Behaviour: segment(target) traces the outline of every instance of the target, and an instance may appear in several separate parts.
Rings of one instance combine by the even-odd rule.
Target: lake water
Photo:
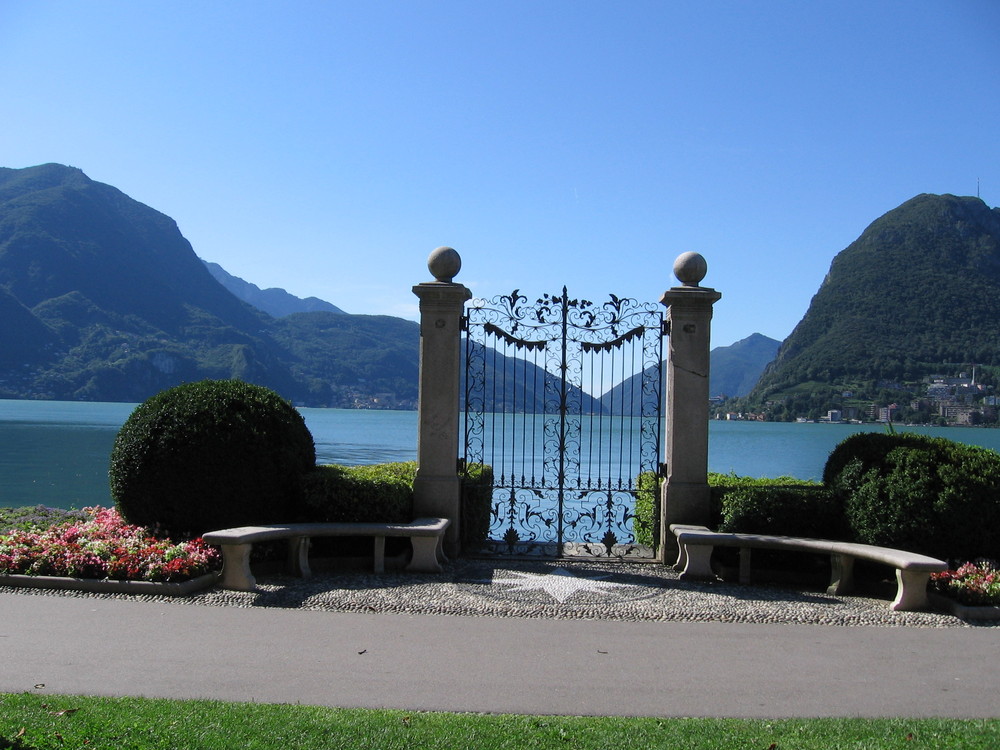
[[[67,508],[110,503],[107,474],[109,457],[116,433],[136,405],[131,404],[0,400],[0,507],[42,504]],[[791,476],[804,479],[819,479],[829,452],[847,436],[861,430],[883,430],[881,425],[853,425],[733,422],[713,421],[710,425],[709,470],[758,477]],[[375,411],[302,408],[302,413],[315,441],[318,462],[352,465],[416,459],[417,413],[410,411]],[[916,432],[1000,450],[1000,430],[973,428],[904,428]]]

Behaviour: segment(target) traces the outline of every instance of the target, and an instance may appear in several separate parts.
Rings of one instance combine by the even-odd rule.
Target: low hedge
[[[709,473],[707,477],[711,495],[710,526],[721,531],[833,538],[847,538],[846,524],[837,497],[819,483],[786,477],[772,478],[753,478],[731,474]],[[659,524],[658,514],[661,480],[654,472],[644,472],[637,477],[636,503],[632,526],[637,544],[653,545],[658,542]]]
[[[834,539],[891,547],[951,560],[1000,559],[1000,452],[919,434],[863,432],[848,437],[832,451],[825,466],[823,484],[786,477],[760,479],[711,473],[707,476],[711,492],[711,527],[723,531]],[[635,517],[632,522],[638,543],[652,544],[660,480],[652,473],[638,477]]]
[[[404,523],[413,519],[413,489],[417,468],[416,461],[359,466],[323,465],[306,474],[304,481],[304,494],[305,522],[351,522]],[[491,517],[493,479],[492,466],[474,463],[468,467],[462,485],[462,544],[465,549],[474,549],[487,539]]]
[[[333,464],[318,466],[304,476],[303,489],[304,520],[311,522],[352,522],[405,523],[413,520],[413,484],[417,467],[416,462],[402,462],[349,467]]]
[[[636,544],[656,547],[659,543],[659,516],[661,479],[657,473],[652,471],[639,473],[636,479],[636,497],[634,514],[632,520],[632,529]]]
[[[710,479],[718,531],[846,540],[850,535],[839,498],[830,489],[819,483],[787,477],[761,478],[737,477],[733,475],[711,475]]]
[[[493,487],[494,476],[491,465],[475,463],[466,465],[464,473],[462,488],[462,549],[468,552],[476,552],[488,538],[492,517]]]

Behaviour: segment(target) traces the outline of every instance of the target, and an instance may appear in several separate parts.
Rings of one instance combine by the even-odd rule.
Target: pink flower
[[[113,508],[92,507],[83,509],[90,519],[86,522],[58,525],[43,532],[25,532],[13,531],[0,535],[0,573],[24,573],[34,575],[67,575],[75,577],[124,580],[186,580],[220,568],[220,556],[217,550],[204,544],[201,538],[175,545],[169,539],[156,539],[148,529],[127,524]]]

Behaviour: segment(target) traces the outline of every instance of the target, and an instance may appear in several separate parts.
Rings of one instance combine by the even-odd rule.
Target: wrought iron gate
[[[532,305],[519,291],[489,300],[473,299],[465,317],[464,467],[492,466],[493,486],[488,508],[466,506],[463,524],[480,529],[471,553],[551,556],[652,557],[658,526],[662,386],[663,307],[613,296],[601,305],[569,297],[564,286],[561,296],[545,295]]]

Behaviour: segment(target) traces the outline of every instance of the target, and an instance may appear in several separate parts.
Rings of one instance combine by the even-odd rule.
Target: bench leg
[[[739,583],[745,585],[750,584],[752,580],[751,573],[752,549],[749,547],[742,547],[738,549],[739,555]]]
[[[223,557],[223,570],[220,584],[223,589],[242,591],[253,591],[257,586],[249,564],[249,558],[252,544],[236,544],[232,545],[222,544],[221,548]]]
[[[831,557],[831,579],[826,593],[836,595],[849,593],[854,587],[854,557],[847,555],[832,554]]]
[[[683,571],[686,566],[687,561],[685,545],[678,544],[678,555],[676,560],[672,567],[676,571]]]
[[[896,574],[898,584],[896,598],[890,605],[890,609],[897,611],[923,610],[929,608],[929,599],[927,593],[927,587],[930,576],[930,572],[912,571],[897,569]]]
[[[448,559],[444,550],[444,536],[443,534],[437,538],[436,551],[436,560],[442,565],[447,563]]]
[[[307,537],[292,537],[289,539],[288,560],[288,570],[290,574],[305,578],[311,577],[311,571],[308,558],[310,546],[310,539]]]
[[[374,536],[374,573],[384,573],[385,540],[385,536]]]
[[[712,545],[698,545],[687,543],[685,547],[686,564],[684,570],[678,577],[682,580],[714,580],[715,576],[711,567]]]
[[[442,546],[442,539],[439,535],[434,537],[411,537],[413,555],[406,569],[410,571],[440,573],[443,569],[438,558],[438,548]]]

